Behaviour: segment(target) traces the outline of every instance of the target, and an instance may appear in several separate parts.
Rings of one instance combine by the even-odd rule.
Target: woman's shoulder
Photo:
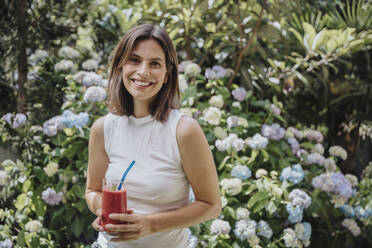
[[[94,121],[91,127],[91,132],[97,133],[98,134],[102,133],[103,135],[104,130],[104,126],[105,118],[108,116],[106,115],[101,117],[100,117]]]
[[[178,123],[176,131],[177,139],[177,140],[181,142],[184,141],[189,140],[196,136],[204,134],[199,124],[195,119],[188,115],[183,115],[180,119]]]

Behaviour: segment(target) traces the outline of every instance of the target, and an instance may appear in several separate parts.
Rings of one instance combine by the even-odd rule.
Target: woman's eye
[[[129,61],[134,63],[138,63],[141,61],[137,58],[130,58]]]
[[[151,62],[151,66],[159,66],[161,65],[157,62]]]

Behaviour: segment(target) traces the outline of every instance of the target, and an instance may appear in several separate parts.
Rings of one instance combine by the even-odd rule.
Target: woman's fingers
[[[135,232],[139,231],[139,229],[138,225],[134,224],[119,224],[111,225],[113,224],[109,224],[105,226],[105,230],[108,232]]]
[[[100,217],[97,217],[92,223],[91,225],[93,228],[94,229],[97,231],[102,232],[100,231],[104,231],[103,227],[100,225],[101,219]]]
[[[134,214],[111,214],[110,213],[109,218],[113,220],[117,220],[121,222],[130,223],[134,223],[138,222],[138,215]]]

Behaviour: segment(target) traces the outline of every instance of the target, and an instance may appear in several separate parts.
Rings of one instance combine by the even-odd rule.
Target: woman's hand
[[[133,214],[130,213],[126,214],[110,214],[109,216],[112,220],[116,220],[121,222],[124,224],[107,224],[104,229],[109,233],[111,233],[116,237],[111,239],[112,242],[118,242],[123,241],[136,240],[141,237],[148,235],[152,233],[152,229],[151,224],[149,219],[147,215]]]
[[[103,226],[101,225],[102,215],[102,209],[98,209],[96,212],[97,218],[93,221],[91,225],[96,231],[101,232],[105,231]],[[127,210],[127,214],[132,214],[133,212],[133,210]]]

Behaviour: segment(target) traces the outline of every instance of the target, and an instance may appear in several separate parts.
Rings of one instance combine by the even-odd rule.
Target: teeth
[[[134,83],[139,86],[148,86],[152,83],[150,82],[143,82],[135,80],[133,80]]]

